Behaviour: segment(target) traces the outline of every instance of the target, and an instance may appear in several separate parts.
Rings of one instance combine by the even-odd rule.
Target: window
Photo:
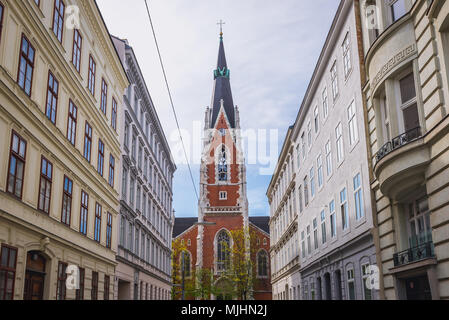
[[[138,153],[138,165],[139,169],[142,169],[143,155],[143,147],[139,142]]]
[[[73,146],[76,142],[76,136],[77,116],[77,109],[76,105],[71,101],[73,100],[69,100],[68,122],[67,125],[67,138]]]
[[[106,246],[107,248],[111,248],[112,238],[112,214],[108,212],[107,216],[107,220],[106,237]]]
[[[83,191],[81,193],[81,197],[80,216],[80,233],[84,234],[85,236],[87,233],[87,228],[88,212],[88,208],[89,198],[88,194]]]
[[[88,88],[91,94],[94,95],[95,95],[95,86],[96,68],[96,64],[92,56],[93,55],[89,55],[89,61],[88,80]]]
[[[114,158],[111,153],[109,161],[109,175],[108,182],[111,187],[114,187],[115,171],[115,158]]]
[[[332,175],[333,168],[332,167],[332,161],[331,144],[329,140],[326,144],[325,148],[326,154],[326,161],[327,175],[328,177]]]
[[[112,99],[112,103],[111,120],[111,125],[114,130],[116,130],[117,122],[117,103],[115,99],[113,97]]]
[[[301,164],[301,160],[300,149],[300,145],[298,144],[296,148],[297,162],[297,168],[299,171]]]
[[[184,276],[188,278],[191,276],[191,260],[190,253],[185,250],[183,250],[181,254],[181,266],[184,272]]]
[[[354,143],[356,143],[358,139],[358,131],[356,113],[355,107],[355,103],[353,100],[352,102],[348,108],[348,112],[349,132],[349,139],[351,147]]]
[[[304,197],[305,207],[307,207],[309,203],[309,199],[308,184],[308,178],[307,175],[304,179]]]
[[[124,146],[125,146],[127,150],[129,146],[129,125],[128,121],[125,121],[124,136]]]
[[[85,279],[85,269],[83,268],[79,268],[79,289],[76,289],[76,300],[84,300],[84,293],[85,283],[84,285]]]
[[[39,192],[38,209],[44,213],[49,214],[51,194],[52,181],[53,171],[53,165],[46,158],[42,156],[41,161],[41,170],[39,188]]]
[[[312,128],[310,120],[309,119],[307,126],[307,131],[308,133],[307,134],[308,146],[309,150],[312,146]]]
[[[5,300],[13,300],[14,292],[14,288],[16,272],[17,253],[18,249],[2,244],[1,246],[0,261],[0,301]]]
[[[67,267],[67,263],[59,262],[58,267],[57,287],[57,291],[56,300],[65,300],[66,298],[66,282],[67,276],[66,271]]]
[[[19,60],[18,81],[19,86],[23,89],[28,96],[31,96],[32,82],[34,67],[35,50],[29,42],[25,35],[22,35],[21,49],[20,54]]]
[[[100,242],[101,232],[101,221],[102,211],[102,207],[100,204],[96,203],[95,215],[94,230],[94,240],[98,242]]]
[[[100,109],[106,116],[107,108],[107,100],[108,86],[105,80],[103,79],[102,78],[101,90]]]
[[[70,226],[71,220],[71,210],[72,200],[73,182],[68,177],[64,176],[64,187],[63,192],[62,211],[62,215],[61,222],[67,225],[68,226]]]
[[[91,159],[91,155],[92,139],[92,129],[88,122],[86,120],[85,126],[85,130],[84,149],[84,153],[83,155],[86,160],[90,163]]]
[[[219,272],[224,271],[228,269],[230,265],[230,244],[231,244],[229,235],[228,234],[225,230],[223,230],[218,234],[217,241],[217,269]]]
[[[314,121],[315,133],[318,133],[319,131],[319,112],[318,105],[314,110]]]
[[[311,246],[311,239],[310,230],[310,226],[311,225],[307,226],[307,251],[309,255],[310,255],[312,251]]]
[[[106,275],[104,277],[104,300],[109,300],[110,290],[109,291],[110,285],[110,276]]]
[[[262,250],[258,252],[257,256],[258,276],[261,277],[267,277],[268,275],[268,255],[266,251],[264,250]]]
[[[305,233],[303,230],[301,233],[301,238],[302,258],[305,258],[306,254],[305,247]]]
[[[343,44],[343,62],[344,68],[345,78],[349,78],[348,77],[352,69],[351,53],[350,42],[350,36],[349,31],[345,38]]]
[[[46,116],[54,125],[56,122],[57,105],[58,99],[58,94],[59,84],[53,74],[49,71],[48,82],[47,92],[46,109]]]
[[[311,197],[313,198],[315,195],[315,171],[313,166],[310,170],[310,183]]]
[[[54,7],[53,21],[53,25],[52,29],[54,33],[58,40],[62,43],[63,30],[64,26],[64,16],[65,6],[62,0],[55,0]]]
[[[141,186],[139,182],[137,184],[136,204],[136,210],[140,211],[141,207]]]
[[[26,154],[26,150],[27,142],[18,135],[13,131],[11,139],[10,156],[7,183],[7,192],[21,199],[22,197],[24,175],[24,171]]]
[[[303,210],[303,201],[302,197],[303,199],[302,191],[302,187],[301,185],[298,189],[299,210],[301,214]]]
[[[302,133],[301,137],[302,151],[302,156],[304,160],[306,157],[306,146],[305,137],[305,133]]]
[[[314,241],[314,249],[317,250],[319,246],[318,239],[318,228],[317,219],[315,219],[317,218],[313,219],[313,225]]]
[[[365,300],[372,300],[372,294],[371,289],[368,288],[367,281],[370,275],[369,270],[370,266],[368,263],[362,265],[362,277],[364,297]]]
[[[323,103],[323,116],[325,120],[328,116],[329,111],[328,100],[327,89],[326,87],[323,91],[322,95]]]
[[[404,125],[403,131],[407,132],[413,129],[420,127],[420,124],[418,111],[416,97],[416,92],[413,72],[402,78],[399,82],[401,103],[400,108],[402,111],[403,127]]]
[[[97,169],[98,173],[102,176],[103,176],[104,166],[104,143],[99,138],[98,147],[98,154]]]
[[[342,129],[342,125],[343,124],[339,123],[335,130],[336,134],[337,155],[337,163],[341,163],[344,159],[344,151],[343,140]]]
[[[338,80],[337,69],[337,65],[335,61],[331,69],[331,78],[332,88],[333,100],[335,101],[337,98],[339,93]]]
[[[72,62],[75,68],[79,73],[80,71],[81,58],[82,42],[82,37],[78,29],[74,29],[73,43],[72,56]]]
[[[221,151],[218,163],[218,175],[219,181],[227,181],[228,179],[228,168],[226,154],[226,149],[224,145],[223,145],[221,149]]]
[[[322,155],[320,154],[317,159],[318,175],[318,185],[320,189],[323,185],[323,166]]]
[[[98,272],[94,272],[93,270],[92,275],[91,293],[91,300],[97,300],[98,298]]]
[[[347,230],[349,226],[348,208],[347,197],[347,191],[345,187],[340,193],[340,204],[342,223],[342,228],[343,230]]]
[[[326,237],[327,233],[326,224],[326,217],[325,210],[322,210],[321,213],[321,230],[322,240],[322,244],[325,244],[327,240]]]
[[[136,147],[137,139],[136,135],[133,130],[132,142],[131,153],[131,155],[133,160],[135,161],[137,160],[136,155],[137,150]]]
[[[220,192],[219,193],[219,199],[222,200],[227,200],[227,192],[222,191]]]
[[[392,18],[392,22],[394,23],[407,13],[404,0],[398,0],[391,4],[390,3],[391,8]]]
[[[330,213],[331,235],[332,239],[333,238],[337,236],[336,216],[335,213],[335,204],[334,200],[332,200],[329,205]]]
[[[360,173],[355,176],[353,180],[354,188],[354,195],[356,211],[356,219],[359,220],[364,217],[365,213],[364,212],[364,207],[361,182],[361,177]]]
[[[349,300],[355,300],[355,284],[354,275],[354,271],[353,269],[349,269],[348,271],[347,269],[347,274],[348,292]]]

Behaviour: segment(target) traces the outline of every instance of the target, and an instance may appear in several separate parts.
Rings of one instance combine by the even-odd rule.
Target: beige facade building
[[[95,1],[85,0],[45,0],[26,0],[22,1],[0,1],[0,10],[0,142],[0,299],[113,299],[117,241],[117,218],[119,210],[119,183],[118,174],[120,163],[119,123],[124,91],[129,83],[126,75]],[[67,290],[65,270],[71,265],[79,267],[79,289]],[[79,17],[79,24],[71,28]]]
[[[367,135],[371,152],[371,186],[377,211],[375,216],[377,261],[381,267],[380,296],[384,299],[449,299],[449,119],[448,115],[449,109],[449,1],[404,0],[390,1],[372,1],[360,1],[366,73],[367,81],[363,89],[366,101]]]

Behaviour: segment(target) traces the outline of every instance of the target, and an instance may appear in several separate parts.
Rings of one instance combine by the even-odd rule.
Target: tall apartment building
[[[100,13],[94,1],[85,0],[73,1],[52,0],[47,1],[26,0],[22,1],[0,1],[0,10],[0,141],[0,300],[7,299],[113,299],[113,292],[117,235],[116,229],[119,206],[119,190],[118,169],[120,165],[119,116],[118,111],[123,103],[123,93],[129,82]],[[77,290],[66,290],[66,270],[71,264],[79,267],[80,282]],[[80,18],[79,29],[70,29],[64,21],[70,18]],[[75,5],[80,15],[68,17],[68,5]]]
[[[359,26],[357,1],[342,0],[328,35],[294,125],[287,137],[291,141],[285,144],[275,176],[279,178],[279,185],[269,198],[272,209],[272,227],[280,242],[284,243],[276,270],[294,269],[299,262],[300,284],[294,283],[295,288],[279,287],[277,294],[286,299],[297,298],[308,300],[377,299],[379,293],[366,282],[372,271],[371,266],[376,264],[376,254],[372,232],[373,222],[365,129],[363,101],[361,91],[361,74],[358,36]],[[291,234],[296,227],[296,235]],[[300,257],[295,256],[299,250]]]
[[[364,63],[366,68],[366,84],[363,89],[366,101],[368,131],[367,136],[371,151],[370,167],[373,172],[371,186],[377,209],[375,224],[379,238],[375,241],[378,252],[378,264],[381,268],[381,299],[449,299],[449,215],[449,105],[449,1],[399,0],[394,1],[360,1],[360,14],[362,22]]]
[[[172,233],[174,221],[174,212],[172,208],[173,195],[172,190],[173,175],[176,169],[168,144],[133,49],[129,45],[127,41],[113,37],[113,40],[131,83],[124,94],[124,106],[121,112],[120,133],[122,166],[120,168],[121,194],[120,221],[117,225],[119,237],[117,253],[116,284],[115,298],[122,300],[166,300],[171,299],[171,255]]]
[[[298,228],[297,191],[296,184],[295,159],[294,161],[295,154],[294,145],[291,139],[293,125],[288,130],[275,172],[270,183],[267,193],[270,205],[270,224],[271,246],[270,250],[272,294],[274,300],[298,300],[300,288],[299,257]]]

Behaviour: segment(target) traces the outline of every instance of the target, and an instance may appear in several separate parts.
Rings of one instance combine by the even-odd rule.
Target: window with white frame
[[[305,137],[305,133],[303,132],[301,136],[302,152],[302,156],[304,160],[306,157],[306,146]]]
[[[333,168],[332,165],[332,158],[331,147],[331,143],[329,140],[326,144],[325,148],[326,154],[326,161],[327,175],[328,177],[332,175]]]
[[[407,12],[406,7],[405,0],[398,0],[396,1],[390,1],[390,7],[392,18],[392,23],[396,22],[398,20],[404,16]]]
[[[305,243],[305,233],[303,230],[301,233],[301,244],[302,254],[302,258],[305,258],[306,254]]]
[[[311,197],[313,198],[315,195],[315,171],[313,166],[310,170],[310,183]]]
[[[386,98],[385,94],[379,99],[380,101],[380,107],[381,117],[383,121],[383,133],[384,143],[391,141],[391,133],[390,118],[389,111],[387,107]]]
[[[317,159],[318,177],[318,186],[320,189],[323,185],[323,166],[322,155],[320,154]]]
[[[355,285],[354,272],[354,268],[353,270],[352,268],[347,270],[347,276],[348,292],[348,296],[349,300],[355,300]]]
[[[325,210],[322,210],[321,213],[321,230],[322,240],[322,244],[325,244],[327,240],[326,238],[327,234],[326,223],[326,215]]]
[[[368,288],[367,281],[368,283],[367,279],[370,277],[369,268],[370,267],[369,263],[366,263],[361,266],[362,272],[362,279],[363,285],[364,299],[367,300],[372,300],[372,293],[370,288]]]
[[[318,239],[318,225],[317,220],[315,217],[313,220],[313,229],[314,245],[314,249],[317,250],[319,246]]]
[[[329,205],[330,217],[331,233],[331,237],[334,238],[337,236],[337,225],[335,209],[335,204],[334,200],[332,200]]]
[[[309,202],[308,185],[308,179],[307,175],[304,179],[304,199],[305,207],[307,207]]]
[[[337,163],[341,163],[344,159],[344,153],[343,136],[343,132],[342,125],[343,124],[339,123],[335,130],[336,134],[336,138],[337,154]]]
[[[319,109],[317,105],[314,110],[314,121],[315,133],[317,134],[319,131]]]
[[[300,213],[302,213],[303,209],[303,199],[302,190],[302,186],[299,186],[298,190],[298,194],[299,208]]]
[[[348,108],[347,112],[348,116],[349,136],[350,144],[351,146],[358,141],[358,134],[357,119],[356,114],[355,103],[353,100],[352,102]]]
[[[309,150],[312,146],[312,126],[310,121],[309,119],[307,126],[307,131],[308,133],[307,134],[308,146]]]
[[[345,187],[344,189],[340,191],[340,206],[342,222],[342,228],[343,230],[347,230],[349,226],[348,206],[347,197],[347,190]]]
[[[338,81],[337,66],[337,65],[336,61],[335,61],[331,69],[331,76],[332,92],[334,102],[337,98],[339,93]]]
[[[310,226],[311,225],[307,226],[307,251],[310,256],[311,253],[311,237],[310,230]]]
[[[420,127],[419,115],[418,110],[417,104],[415,83],[413,71],[398,81],[399,91],[400,95],[399,99],[400,105],[400,116],[403,120],[402,124],[402,128],[403,132],[407,132],[413,129]]]
[[[227,200],[227,192],[223,191],[220,191],[219,194],[219,199],[222,200]]]
[[[300,145],[298,144],[296,148],[297,162],[297,168],[299,171],[301,164],[300,149]]]
[[[329,111],[328,100],[327,88],[325,88],[322,93],[323,107],[323,116],[325,120],[328,116]]]
[[[364,217],[365,213],[364,212],[364,205],[362,191],[362,187],[361,174],[359,173],[354,177],[353,181],[354,189],[354,195],[356,211],[356,219],[359,220]]]
[[[350,46],[350,36],[349,32],[348,32],[345,38],[342,46],[343,48],[343,61],[345,77],[346,78],[348,77],[352,69],[351,53]]]

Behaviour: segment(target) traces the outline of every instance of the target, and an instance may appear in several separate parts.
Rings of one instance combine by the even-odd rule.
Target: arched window
[[[228,233],[224,230],[223,230],[218,234],[217,241],[217,270],[220,271],[224,271],[228,269],[230,265],[230,238]]]
[[[226,149],[224,145],[222,145],[218,160],[218,175],[219,181],[227,181],[228,179],[228,169],[226,153]]]
[[[184,270],[184,277],[188,278],[189,277],[191,276],[191,259],[189,251],[183,250],[181,254],[181,270]]]
[[[265,250],[262,250],[258,252],[257,257],[258,272],[258,276],[263,277],[269,276],[268,275],[268,256]]]

